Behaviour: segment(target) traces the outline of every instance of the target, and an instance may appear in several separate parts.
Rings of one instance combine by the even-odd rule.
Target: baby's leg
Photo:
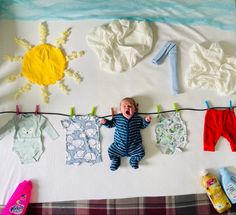
[[[112,159],[111,166],[110,165],[110,170],[114,171],[118,169],[120,165],[120,157],[115,157],[115,155]]]
[[[140,146],[132,152],[130,159],[130,161],[129,161],[132,168],[137,169],[139,168],[139,161],[144,157],[145,153],[143,148],[141,144],[140,145]]]
[[[117,144],[114,143],[109,147],[108,152],[110,159],[112,162],[110,168],[113,171],[117,170],[119,168],[120,164],[120,157],[121,157],[125,155],[125,151],[124,151],[120,148],[119,148]]]

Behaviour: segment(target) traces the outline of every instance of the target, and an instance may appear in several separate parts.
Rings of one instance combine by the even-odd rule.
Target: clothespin
[[[115,110],[112,106],[111,111],[112,119],[115,115]]]
[[[176,102],[175,103],[174,101],[173,106],[176,112],[179,112],[179,110],[178,106]]]
[[[72,119],[75,115],[75,108],[74,107],[70,107],[70,116]]]
[[[94,106],[92,106],[92,110],[91,111],[90,116],[94,116],[96,111],[96,107]]]
[[[18,103],[16,106],[16,115],[19,115],[20,113],[20,109]]]
[[[205,103],[208,109],[210,109],[210,106],[208,100],[206,100]]]
[[[157,111],[157,114],[160,114],[161,109],[161,105],[157,105],[156,107]]]
[[[35,115],[38,115],[39,114],[39,110],[40,106],[38,105],[36,105],[35,110]]]
[[[230,110],[233,110],[232,100],[230,100]]]

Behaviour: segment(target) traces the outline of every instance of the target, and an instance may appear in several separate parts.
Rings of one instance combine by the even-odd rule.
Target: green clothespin
[[[161,105],[157,105],[156,107],[157,111],[157,114],[160,114],[161,109]]]
[[[74,107],[70,107],[70,116],[71,118],[75,116],[75,108]]]
[[[175,103],[174,101],[173,106],[176,112],[179,112],[179,110],[178,106],[176,102]]]
[[[91,111],[90,116],[94,116],[96,111],[96,107],[94,106],[92,106],[92,110]]]

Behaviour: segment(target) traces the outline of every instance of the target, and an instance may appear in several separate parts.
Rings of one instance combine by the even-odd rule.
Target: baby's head
[[[120,110],[124,117],[128,119],[133,118],[131,117],[135,114],[134,113],[138,111],[137,108],[137,106],[134,99],[132,98],[127,97],[123,99],[122,99],[120,103]]]

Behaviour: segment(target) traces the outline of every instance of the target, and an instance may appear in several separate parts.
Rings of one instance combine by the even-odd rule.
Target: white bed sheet
[[[54,44],[60,33],[72,26],[72,32],[65,46],[66,52],[85,50],[86,54],[82,58],[71,61],[70,67],[80,71],[85,79],[79,86],[67,78],[65,83],[70,85],[71,91],[68,96],[62,94],[57,86],[50,87],[51,97],[49,104],[44,104],[41,99],[39,87],[35,85],[31,92],[24,94],[18,101],[14,101],[14,92],[25,83],[23,79],[10,84],[3,83],[3,79],[9,74],[19,71],[22,64],[3,61],[3,56],[7,54],[23,55],[26,51],[14,43],[14,37],[17,36],[26,39],[33,44],[39,44],[39,22],[10,21],[0,20],[0,27],[0,111],[14,110],[17,103],[21,105],[23,111],[34,111],[36,104],[40,104],[41,112],[52,112],[69,113],[70,106],[75,106],[77,114],[85,114],[90,112],[93,105],[97,105],[97,115],[101,116],[110,114],[110,107],[119,107],[119,103],[122,98],[128,96],[134,97],[139,104],[139,112],[156,112],[156,104],[161,104],[163,110],[173,109],[172,103],[177,102],[182,107],[205,108],[204,100],[208,100],[214,106],[228,106],[230,98],[235,102],[235,96],[219,96],[213,91],[196,89],[190,90],[186,88],[183,81],[186,70],[190,62],[188,51],[194,42],[202,43],[207,47],[213,42],[219,42],[227,54],[236,56],[236,32],[224,31],[210,27],[173,25],[152,23],[155,38],[155,42],[152,52],[147,56],[131,70],[118,74],[103,72],[98,65],[98,59],[95,54],[87,45],[85,38],[86,34],[95,26],[110,22],[106,20],[102,21],[88,20],[71,22],[67,21],[48,21],[49,33],[48,42]],[[39,202],[110,198],[120,198],[140,196],[151,196],[178,195],[203,192],[200,183],[200,170],[209,168],[214,171],[223,166],[235,169],[236,157],[226,140],[220,139],[216,148],[216,152],[204,152],[202,139],[203,133],[204,112],[181,111],[182,119],[187,123],[189,145],[187,145],[186,152],[172,155],[161,154],[155,144],[155,135],[156,115],[152,115],[153,119],[151,125],[142,131],[143,142],[146,154],[144,158],[140,163],[140,167],[137,171],[130,167],[127,158],[122,159],[121,167],[115,173],[109,170],[110,163],[107,152],[109,146],[113,141],[114,129],[101,128],[101,141],[103,162],[92,166],[85,164],[78,166],[69,166],[65,164],[65,133],[60,123],[62,116],[46,115],[61,136],[54,142],[46,135],[45,140],[45,151],[38,163],[24,165],[20,164],[19,158],[12,150],[13,134],[9,135],[0,141],[0,204],[5,204],[20,181],[30,178],[33,182],[33,188],[31,202]],[[167,39],[176,41],[179,49],[178,58],[178,71],[181,93],[176,96],[171,96],[169,65],[167,60],[158,67],[150,62]],[[1,126],[12,118],[13,114],[2,114],[0,118]]]

